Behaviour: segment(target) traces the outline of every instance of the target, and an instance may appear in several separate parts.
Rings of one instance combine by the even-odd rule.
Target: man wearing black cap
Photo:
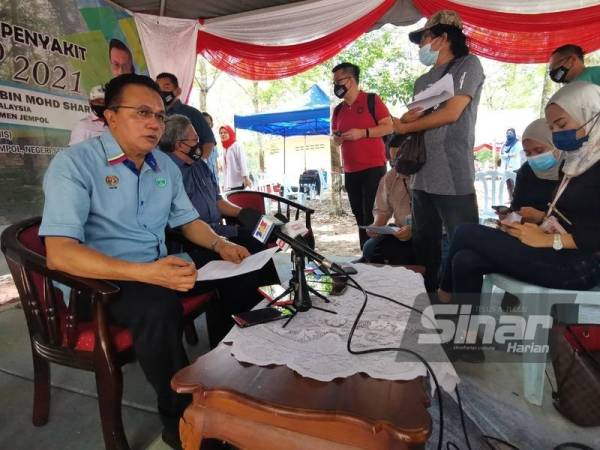
[[[393,118],[395,133],[402,134],[424,131],[426,163],[411,179],[413,206],[413,240],[418,263],[426,267],[425,283],[428,292],[436,292],[441,256],[442,225],[446,229],[449,240],[460,223],[478,223],[478,214],[474,183],[474,160],[472,152],[477,111],[484,79],[481,63],[477,57],[470,54],[459,16],[454,11],[442,10],[430,17],[424,27],[409,34],[410,41],[419,45],[419,59],[425,66],[432,66],[431,70],[416,80],[413,93],[419,93],[448,74],[452,76],[455,95],[426,113],[416,109],[408,111],[400,118]]]

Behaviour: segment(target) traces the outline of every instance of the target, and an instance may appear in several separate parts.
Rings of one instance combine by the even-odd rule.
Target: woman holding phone
[[[545,119],[537,119],[528,125],[522,135],[522,141],[527,160],[517,172],[514,194],[510,207],[510,211],[515,211],[527,222],[542,223],[548,205],[559,183],[560,169],[562,162],[561,152],[555,147],[552,141],[552,133]]]
[[[564,153],[563,177],[545,212],[543,223],[508,224],[499,229],[470,224],[459,227],[452,242],[438,294],[442,302],[472,303],[478,299],[478,295],[481,291],[483,275],[490,273],[502,273],[529,283],[556,289],[589,290],[600,282],[600,87],[589,83],[574,82],[565,86],[552,96],[545,109],[546,121],[552,132],[553,145]]]

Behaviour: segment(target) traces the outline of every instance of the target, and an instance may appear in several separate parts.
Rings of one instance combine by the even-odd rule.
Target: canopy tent
[[[328,135],[330,131],[330,100],[327,94],[315,83],[290,109],[289,105],[285,110],[279,110],[249,115],[234,115],[234,125],[236,129],[245,129],[261,133],[280,136]]]
[[[286,169],[286,138],[290,136],[329,135],[330,131],[330,100],[327,95],[316,83],[296,101],[285,109],[279,109],[274,111],[249,115],[234,115],[234,125],[236,129],[245,129],[265,134],[282,136],[284,140],[283,156],[284,174]]]
[[[587,53],[600,48],[600,6],[596,0],[550,0],[542,2],[515,0],[305,0],[298,1],[268,0],[207,0],[200,2],[189,0],[114,0],[120,5],[133,11],[151,77],[163,71],[174,71],[182,81],[183,98],[190,92],[193,76],[193,69],[197,53],[201,54],[215,67],[233,75],[252,80],[270,80],[295,75],[331,58],[364,33],[385,23],[408,25],[441,9],[455,9],[461,16],[474,53],[501,61],[523,63],[545,63],[555,48],[568,43],[580,45]]]

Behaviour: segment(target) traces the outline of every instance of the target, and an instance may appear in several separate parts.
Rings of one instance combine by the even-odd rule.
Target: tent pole
[[[160,0],[160,10],[159,14],[160,16],[164,16],[165,14],[166,4],[166,0]]]
[[[283,140],[283,170],[284,176],[286,173],[286,136],[284,131]]]

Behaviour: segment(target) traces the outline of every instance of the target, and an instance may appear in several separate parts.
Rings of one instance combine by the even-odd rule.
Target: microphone
[[[304,254],[326,268],[334,271],[340,274],[344,274],[345,272],[340,265],[331,261],[322,255],[318,253],[309,246],[297,238],[290,236],[283,231],[281,225],[275,225],[271,233],[279,239],[287,244],[296,251]],[[237,218],[240,223],[245,227],[252,230],[256,228],[263,215],[257,210],[250,208],[242,208]]]

